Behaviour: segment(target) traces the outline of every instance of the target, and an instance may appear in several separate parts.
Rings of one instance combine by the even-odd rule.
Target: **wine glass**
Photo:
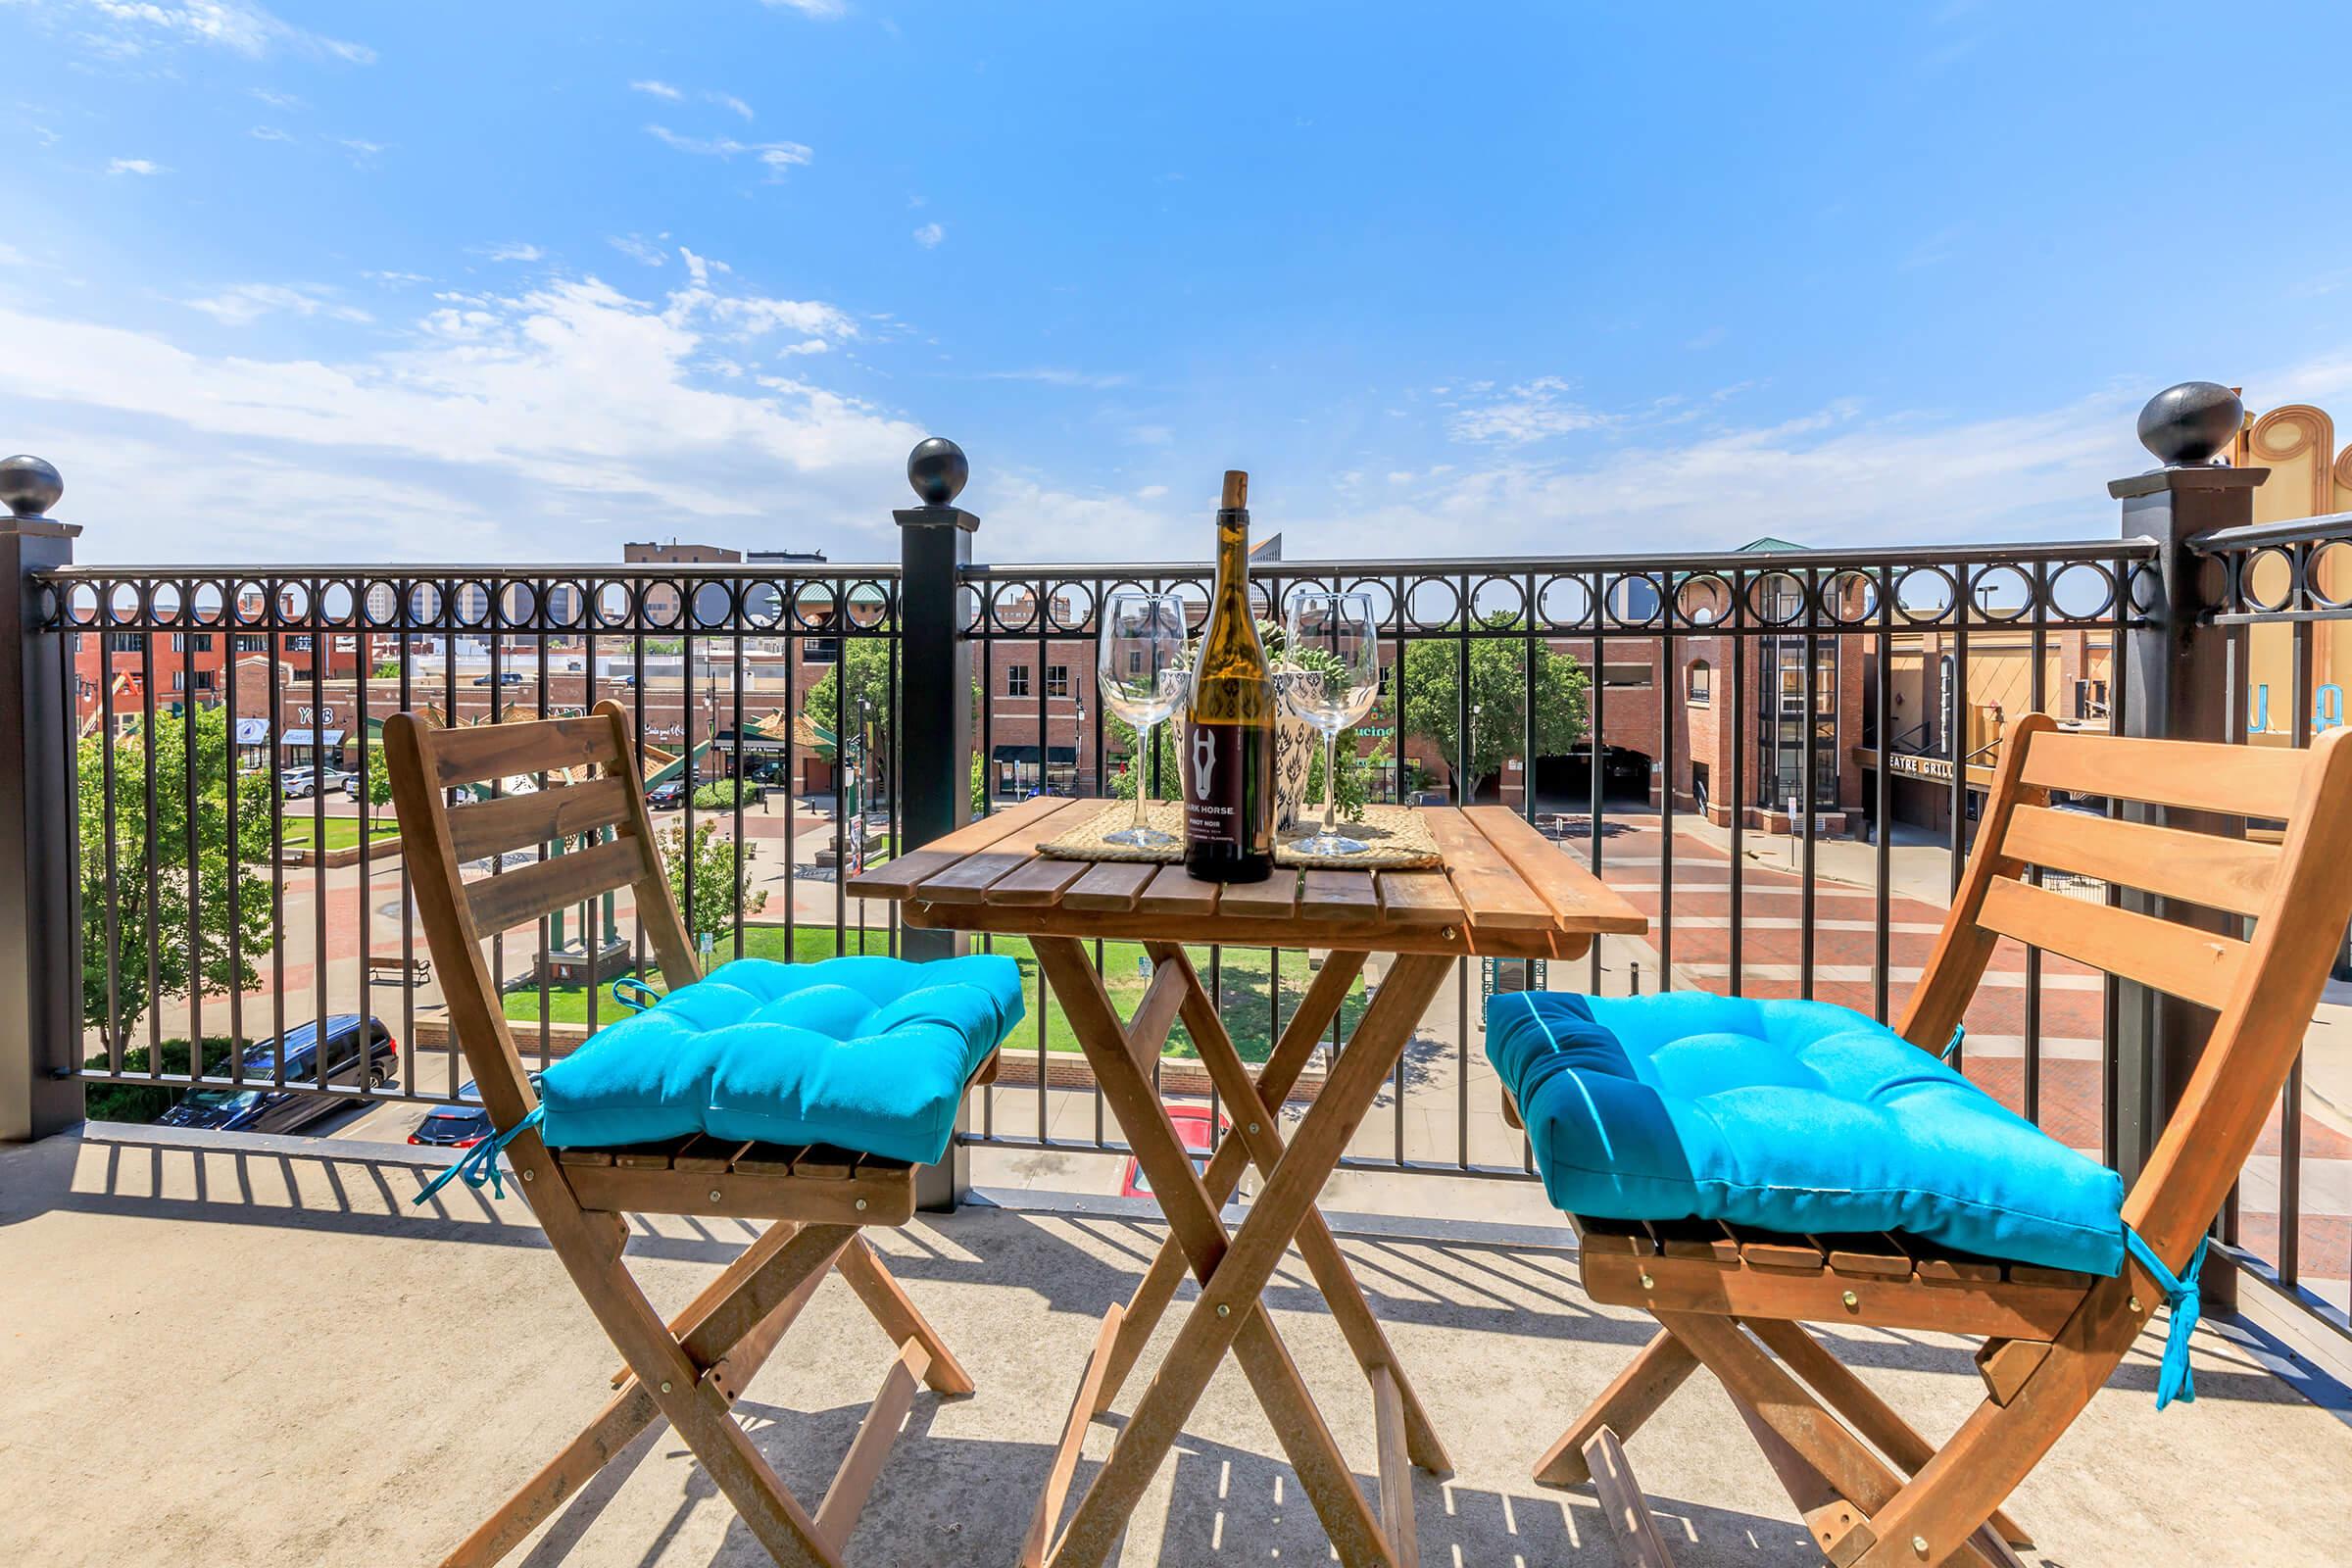
[[[1143,848],[1171,848],[1180,842],[1177,837],[1148,825],[1146,769],[1152,755],[1153,728],[1177,712],[1187,693],[1187,620],[1183,601],[1175,594],[1122,591],[1106,597],[1100,624],[1098,644],[1098,683],[1103,706],[1138,731],[1138,745],[1131,765],[1135,770],[1135,811],[1132,826],[1105,835],[1105,842]]]
[[[1378,620],[1370,594],[1361,592],[1302,591],[1292,595],[1285,623],[1285,661],[1295,667],[1276,682],[1287,709],[1321,732],[1325,743],[1325,808],[1320,832],[1292,846],[1302,857],[1334,859],[1365,853],[1369,846],[1337,830],[1336,742],[1340,732],[1364,718],[1377,699],[1380,687]]]

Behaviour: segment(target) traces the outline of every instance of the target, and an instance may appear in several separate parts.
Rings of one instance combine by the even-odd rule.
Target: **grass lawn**
[[[324,846],[329,852],[356,848],[360,841],[360,823],[357,818],[329,816],[325,818]],[[305,803],[289,803],[283,829],[283,843],[288,848],[308,848],[313,844],[316,820],[306,812],[297,817],[296,808]],[[371,843],[398,837],[398,824],[387,815],[377,820],[370,834]]]
[[[1245,1060],[1265,1060],[1278,1028],[1270,1016],[1271,956],[1264,949],[1225,949],[1216,978],[1223,1019]],[[745,956],[807,963],[835,956],[834,931],[828,926],[798,928],[789,944],[782,926],[751,926],[744,929]],[[1111,941],[1101,943],[1101,960],[1109,993],[1122,1018],[1131,1016],[1149,982],[1139,967],[1146,956],[1140,942]],[[1014,958],[1022,974],[1027,1014],[1007,1042],[1008,1048],[1034,1051],[1038,1040],[1039,994],[1037,964],[1028,941],[1015,937],[998,937],[992,950]],[[1280,954],[1280,1011],[1286,1023],[1312,977],[1306,953],[1291,951]],[[575,987],[550,987],[548,999],[550,1021],[586,1023],[586,993]],[[1050,1051],[1077,1051],[1066,1015],[1057,1004],[1048,1011],[1044,1038]],[[536,986],[508,992],[505,1001],[508,1017],[535,1022],[540,1016]],[[844,933],[844,951],[887,954],[887,933],[876,929],[861,933],[853,926]],[[1351,987],[1341,1012],[1341,1029],[1351,1034],[1367,1003],[1360,978]],[[1187,1058],[1198,1054],[1181,1023],[1172,1031],[1166,1054]],[[599,1000],[598,1022],[603,1025],[625,1013],[607,995]],[[1210,979],[1209,950],[1196,947],[1189,952],[1205,982]],[[721,962],[734,955],[731,934],[714,942],[714,954]]]

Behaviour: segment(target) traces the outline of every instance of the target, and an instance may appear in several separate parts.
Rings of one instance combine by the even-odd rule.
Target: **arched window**
[[[1703,660],[1692,662],[1687,668],[1687,696],[1689,704],[1696,706],[1706,706],[1711,704],[1712,692],[1712,670],[1709,662]]]

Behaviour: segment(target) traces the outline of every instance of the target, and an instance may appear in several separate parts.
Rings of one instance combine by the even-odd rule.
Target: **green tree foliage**
[[[739,920],[760,912],[768,900],[766,890],[753,890],[748,859],[739,872],[734,843],[715,839],[715,823],[698,823],[690,846],[682,825],[665,829],[658,842],[673,894],[691,938],[699,945],[705,935],[714,940],[732,930]]]
[[[392,790],[388,767],[379,755],[372,759],[365,779],[365,814],[367,828],[371,831],[380,808],[391,804]]]
[[[1506,760],[1520,755],[1527,724],[1528,654],[1535,660],[1535,749],[1538,756],[1564,754],[1589,733],[1588,673],[1581,662],[1539,641],[1531,644],[1508,638],[1483,638],[1470,642],[1468,705],[1459,702],[1457,645],[1449,641],[1409,642],[1404,655],[1402,733],[1429,741],[1441,752],[1450,774],[1459,752],[1458,717],[1465,706],[1475,706],[1469,773],[1474,782],[1498,771]],[[1516,629],[1520,617],[1506,613],[1486,617],[1481,624],[1495,631]]]
[[[720,779],[701,786],[694,791],[693,800],[697,811],[717,809],[730,810],[734,808],[739,790],[737,780]],[[758,783],[746,783],[740,787],[746,806],[765,800],[765,788]]]
[[[987,795],[985,760],[976,749],[971,757],[970,769],[970,807],[974,816],[984,815],[987,809]]]
[[[84,736],[78,745],[78,814],[83,967],[83,1022],[110,1047],[128,1036],[160,997],[186,997],[192,985],[207,997],[259,984],[254,958],[270,949],[269,884],[249,867],[269,857],[272,781],[266,772],[234,777],[227,716],[216,707],[195,713],[194,793],[189,792],[187,724],[183,718],[159,719],[152,739],[155,790],[151,823],[146,783],[150,737],[135,729],[111,743],[116,785],[110,819],[103,784],[109,742],[103,733]],[[233,777],[238,812],[236,842],[229,842],[228,806]],[[232,929],[241,947],[236,964],[228,958]],[[194,898],[197,942],[190,944],[190,897]],[[233,886],[238,904],[232,923],[230,899]],[[154,878],[148,875],[152,827]],[[109,865],[114,871],[110,923]],[[114,956],[110,1004],[109,955]]]
[[[886,752],[893,716],[890,651],[887,641],[870,638],[842,638],[839,644],[840,656],[824,676],[804,695],[803,711],[816,724],[830,732],[840,723],[855,738],[869,716],[860,710],[860,701],[868,703],[878,758]]]

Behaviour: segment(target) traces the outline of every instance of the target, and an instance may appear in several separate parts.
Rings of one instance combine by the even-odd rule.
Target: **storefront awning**
[[[309,729],[296,729],[286,732],[282,745],[289,747],[310,747],[319,745],[330,747],[339,745],[344,737],[344,731],[337,729],[323,731],[323,742],[314,739],[314,731]]]

